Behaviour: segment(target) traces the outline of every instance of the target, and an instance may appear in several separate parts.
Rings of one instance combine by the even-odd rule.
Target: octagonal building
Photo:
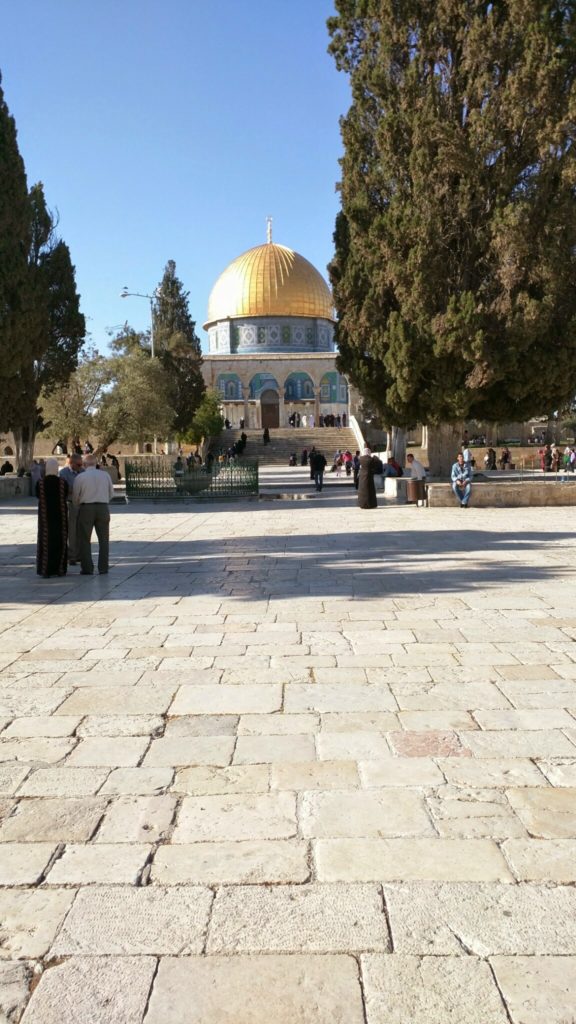
[[[224,414],[237,427],[243,418],[246,427],[254,428],[286,426],[292,412],[308,417],[308,425],[318,424],[320,415],[342,415],[348,412],[348,390],[345,378],[335,368],[334,315],[331,292],[324,278],[309,261],[291,249],[272,242],[269,230],[269,241],[247,251],[232,261],[216,281],[209,298],[207,319],[204,325],[209,337],[209,353],[203,357],[206,384],[221,391]]]

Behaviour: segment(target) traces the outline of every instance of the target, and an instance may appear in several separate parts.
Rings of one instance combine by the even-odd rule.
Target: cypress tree
[[[328,22],[337,67],[351,76],[352,104],[343,122],[342,211],[337,220],[331,276],[335,296],[340,366],[389,423],[455,424],[464,419],[503,421],[545,415],[567,404],[576,391],[576,230],[574,130],[576,110],[575,5],[557,0],[508,0],[502,4],[477,0],[405,0],[336,0],[337,15]]]
[[[28,200],[28,193],[24,164],[18,148],[15,122],[9,112],[1,85],[2,78],[0,73],[0,429],[8,429],[6,400],[12,389],[12,380],[20,366],[26,344],[26,317],[29,311],[26,288],[27,280],[27,261],[31,215]]]
[[[195,323],[191,318],[188,301],[189,293],[184,291],[183,284],[176,275],[176,263],[172,260],[168,260],[163,277],[157,289],[153,313],[153,323],[155,351],[167,373],[170,384],[170,404],[175,413],[171,429],[178,435],[183,435],[190,428],[194,414],[199,405],[205,390],[201,369],[202,361],[200,342],[195,332]]]
[[[16,444],[18,464],[27,468],[32,458],[36,433],[43,428],[42,411],[38,404],[41,393],[49,394],[58,385],[67,381],[78,363],[78,356],[85,337],[85,320],[79,308],[79,297],[76,289],[75,272],[67,245],[55,235],[53,218],[47,208],[41,183],[32,186],[29,196],[31,219],[25,290],[30,310],[26,323],[26,344],[21,347],[19,369],[11,380],[10,393],[5,396],[4,414],[13,433]]]

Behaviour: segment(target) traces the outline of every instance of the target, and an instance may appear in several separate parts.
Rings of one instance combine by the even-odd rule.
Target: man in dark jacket
[[[310,467],[311,475],[315,481],[316,491],[321,492],[323,485],[323,476],[326,465],[326,460],[322,453],[316,450],[313,450],[310,455]]]

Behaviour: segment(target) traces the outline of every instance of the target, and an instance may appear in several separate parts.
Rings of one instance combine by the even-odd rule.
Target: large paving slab
[[[77,895],[73,906],[51,951],[54,956],[75,954],[106,955],[158,954],[165,953],[197,953],[202,952],[212,895],[208,890],[199,887],[182,889],[102,887],[82,889]]]
[[[283,956],[239,955],[234,957],[211,956],[206,958],[163,958],[153,988],[146,1024],[219,1024],[229,1021],[256,1024],[273,1021],[277,1024],[364,1024],[361,990],[356,963],[352,957],[340,955],[312,956],[299,955]]]
[[[431,884],[384,884],[384,893],[395,951],[406,953],[444,955],[468,953],[479,956],[516,953],[530,955],[561,953],[572,956],[576,955],[576,889],[569,887],[536,887],[528,884],[516,885],[459,883]]]
[[[343,485],[307,502],[268,502],[210,507],[113,507],[111,574],[43,581],[34,574],[35,502],[2,506],[0,522],[0,1015],[29,1024],[77,1024],[215,1022],[335,1024],[501,1024],[565,1024],[572,1019],[576,954],[576,616],[576,549],[571,512],[560,508],[459,510],[398,507],[358,510],[353,489]]]
[[[138,1024],[142,1021],[156,967],[156,960],[152,957],[77,957],[53,967],[41,978],[39,986],[35,990],[23,1019],[23,1024],[119,1024]]]
[[[386,956],[366,954],[362,958],[362,969],[368,1024],[446,1024],[451,1020],[464,1024],[505,1024],[510,1020],[488,964],[471,957],[446,957]]]
[[[292,950],[315,952],[332,952],[372,950],[388,951],[389,947],[388,930],[379,889],[375,886],[307,885],[308,886],[238,887],[222,888],[217,894],[212,914],[208,939],[208,952],[286,952]]]
[[[500,989],[506,1002],[513,1024],[567,1024],[574,1020],[574,994],[576,990],[576,959],[550,956],[545,957],[497,956],[490,960]]]

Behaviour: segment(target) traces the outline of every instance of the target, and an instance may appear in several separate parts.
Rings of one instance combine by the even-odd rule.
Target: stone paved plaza
[[[35,576],[35,503],[0,506],[0,1020],[36,1024],[517,1024],[574,1024],[576,1013],[576,547],[572,509],[356,509],[351,492],[336,488],[318,500],[177,508],[143,505],[113,508],[111,575],[44,580]]]

